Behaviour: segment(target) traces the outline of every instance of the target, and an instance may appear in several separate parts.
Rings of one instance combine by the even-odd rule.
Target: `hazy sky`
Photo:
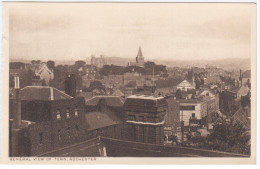
[[[229,3],[221,4],[201,4],[155,3],[83,3],[77,4],[67,3],[63,4],[47,3],[36,3],[32,4],[28,3],[21,5],[12,5],[9,18],[10,30],[9,34],[10,38],[10,57],[15,58],[48,60],[49,59],[55,60],[70,59],[74,60],[87,58],[92,54],[98,55],[103,54],[107,56],[130,57],[134,59],[140,45],[142,48],[143,54],[146,60],[161,59],[182,60],[193,59],[212,59],[235,58],[250,58],[251,20],[252,10],[254,6],[249,4],[233,4]]]

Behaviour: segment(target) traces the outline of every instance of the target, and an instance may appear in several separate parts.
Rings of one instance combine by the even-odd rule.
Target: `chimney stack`
[[[76,97],[76,78],[74,74],[71,74],[67,75],[67,76],[65,80],[65,93],[73,97]]]
[[[15,95],[14,104],[15,106],[13,114],[13,121],[12,128],[11,141],[12,139],[10,151],[10,156],[15,157],[19,156],[19,148],[20,144],[19,139],[19,135],[21,124],[21,108],[20,91],[19,76],[17,75],[16,74],[14,78],[15,84]]]
[[[21,107],[20,92],[20,87],[19,76],[15,75],[14,79],[15,81],[15,107],[14,111],[13,128],[15,129],[19,128],[21,125]]]

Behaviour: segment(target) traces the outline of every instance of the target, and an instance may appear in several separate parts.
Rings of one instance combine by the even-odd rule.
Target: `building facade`
[[[126,99],[124,106],[125,120],[126,124],[125,129],[126,139],[130,141],[146,143],[157,144],[163,144],[164,136],[165,117],[168,104],[167,104],[166,100],[162,97],[157,97],[141,95],[140,96],[132,95]]]

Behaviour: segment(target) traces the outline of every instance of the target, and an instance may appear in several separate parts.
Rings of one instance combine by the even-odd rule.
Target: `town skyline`
[[[85,58],[91,54],[113,56],[125,58],[131,58],[136,55],[136,51],[141,45],[145,57],[151,60],[159,58],[163,60],[179,60],[177,59],[188,60],[192,58],[206,60],[211,60],[229,58],[250,58],[250,49],[251,32],[250,23],[252,5],[206,4],[189,4],[189,6],[180,3],[174,4],[149,4],[143,5],[142,3],[134,4],[115,4],[107,6],[104,4],[71,4],[73,5],[63,4],[56,9],[55,4],[46,4],[40,7],[32,4],[17,6],[10,11],[10,58],[47,59],[47,60],[54,59],[72,58],[78,60]],[[121,15],[116,15],[119,11]]]

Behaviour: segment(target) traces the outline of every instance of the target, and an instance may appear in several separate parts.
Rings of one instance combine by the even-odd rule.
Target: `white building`
[[[195,89],[195,85],[194,78],[192,82],[191,82],[187,80],[184,80],[181,82],[176,86],[178,91],[178,89],[186,91],[189,90]]]
[[[46,63],[42,63],[39,67],[39,68],[35,70],[35,75],[40,77],[41,80],[45,80],[45,83],[48,85],[50,81],[51,80],[55,77],[54,76],[53,70],[51,70],[48,68]]]

